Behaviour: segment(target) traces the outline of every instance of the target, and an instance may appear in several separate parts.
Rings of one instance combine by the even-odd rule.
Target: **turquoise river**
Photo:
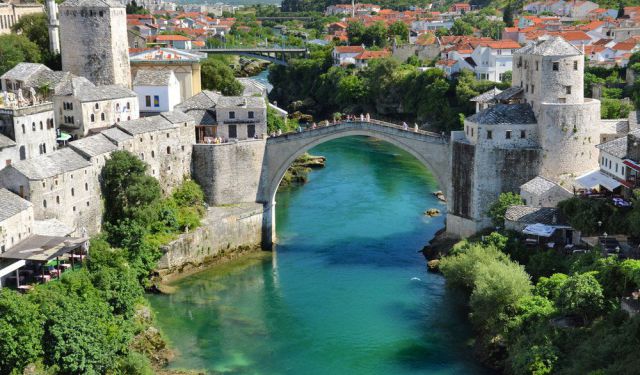
[[[422,213],[429,208],[445,209],[430,193],[438,189],[436,180],[420,163],[407,153],[389,144],[362,137],[349,137],[328,142],[313,149],[310,153],[327,157],[327,168],[312,172],[307,185],[279,192],[277,198],[277,227],[279,242],[275,252],[260,254],[188,277],[176,283],[177,293],[167,296],[151,296],[150,300],[160,327],[178,354],[171,366],[175,368],[205,370],[209,373],[258,374],[482,374],[489,373],[474,362],[468,345],[471,333],[460,300],[446,290],[442,276],[427,273],[424,257],[418,252],[444,224],[444,217],[428,218]]]

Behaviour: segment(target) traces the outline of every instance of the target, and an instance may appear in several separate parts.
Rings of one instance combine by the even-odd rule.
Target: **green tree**
[[[37,306],[25,297],[7,289],[1,289],[0,294],[0,374],[20,373],[26,365],[35,361],[42,355],[43,350],[41,342],[44,332],[42,325],[43,319]]]
[[[387,42],[387,37],[388,33],[386,25],[382,21],[378,21],[367,27],[362,38],[363,43],[368,46],[375,46],[382,47],[386,46]]]
[[[37,44],[36,44],[23,35],[9,34],[0,35],[0,75],[1,75],[13,68],[16,65],[21,62],[42,63],[42,56]]]
[[[201,70],[203,87],[208,90],[213,90],[220,91],[223,95],[232,96],[236,96],[241,95],[243,88],[242,84],[234,76],[233,70],[222,61],[213,57],[209,57],[202,64]]]
[[[522,199],[518,194],[509,192],[505,193],[501,193],[499,196],[497,201],[492,204],[489,208],[487,212],[487,216],[491,219],[494,226],[503,226],[506,212],[509,206],[516,205],[523,205],[524,203]]]
[[[136,156],[127,151],[115,151],[106,162],[101,174],[101,178],[102,192],[106,202],[105,209],[105,218],[108,223],[114,223],[134,215],[137,210],[154,202],[160,198],[160,188],[158,182],[152,177],[145,174],[146,170],[148,166]]]
[[[514,25],[514,16],[513,7],[511,3],[509,3],[505,8],[503,11],[503,20],[504,24],[508,27],[513,27]]]
[[[541,277],[536,285],[534,289],[534,294],[548,299],[554,301],[558,299],[564,285],[568,279],[568,275],[560,273],[556,273],[548,277]]]
[[[399,21],[395,22],[389,26],[389,35],[391,38],[398,37],[400,41],[408,41],[409,33],[409,29],[406,23]]]
[[[347,28],[347,34],[349,41],[350,45],[357,45],[362,44],[365,33],[366,28],[364,24],[360,21],[353,21],[348,23]]]
[[[365,98],[367,93],[367,89],[365,85],[363,80],[356,75],[348,75],[340,80],[337,89],[337,100],[345,105],[348,103],[355,104],[359,103]]]
[[[556,303],[563,312],[567,314],[576,314],[583,318],[584,323],[601,313],[604,306],[604,298],[602,288],[592,273],[583,273],[581,274],[576,274],[568,278],[561,288]]]
[[[469,35],[473,34],[473,27],[469,24],[462,20],[462,19],[459,18],[454,21],[453,25],[450,30],[450,34],[453,35]]]

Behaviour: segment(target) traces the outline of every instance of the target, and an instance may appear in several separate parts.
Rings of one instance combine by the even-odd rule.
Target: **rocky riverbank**
[[[314,169],[323,168],[327,159],[323,156],[313,156],[305,153],[294,161],[291,166],[287,171],[280,184],[280,188],[284,188],[301,185],[307,182],[309,173]]]
[[[231,65],[234,71],[235,77],[251,77],[257,75],[266,69],[267,69],[270,64],[268,61],[254,59],[250,59],[243,57],[237,56],[233,56]]]

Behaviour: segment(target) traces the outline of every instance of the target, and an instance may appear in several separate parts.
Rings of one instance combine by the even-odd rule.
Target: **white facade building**
[[[136,75],[133,84],[133,88],[138,97],[139,106],[140,112],[158,113],[172,111],[174,107],[180,103],[181,92],[179,82],[172,70],[163,71],[145,70],[139,70]]]

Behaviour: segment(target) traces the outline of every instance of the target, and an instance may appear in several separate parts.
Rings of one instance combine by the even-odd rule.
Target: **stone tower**
[[[59,24],[58,15],[58,10],[57,3],[53,0],[46,0],[46,6],[48,18],[48,29],[50,41],[50,52],[55,55],[60,54]]]
[[[524,101],[530,104],[535,114],[538,124],[539,143],[542,150],[541,175],[554,181],[567,175],[588,171],[598,167],[598,154],[594,146],[599,143],[599,136],[601,132],[600,117],[600,101],[584,97],[584,55],[582,51],[559,37],[549,39],[530,44],[514,53],[513,74],[512,86],[519,85],[523,91]]]
[[[62,69],[76,75],[85,77],[97,85],[119,84],[127,87],[131,86],[130,64],[129,64],[125,6],[114,0],[68,0],[60,5],[60,31],[62,62]]]

